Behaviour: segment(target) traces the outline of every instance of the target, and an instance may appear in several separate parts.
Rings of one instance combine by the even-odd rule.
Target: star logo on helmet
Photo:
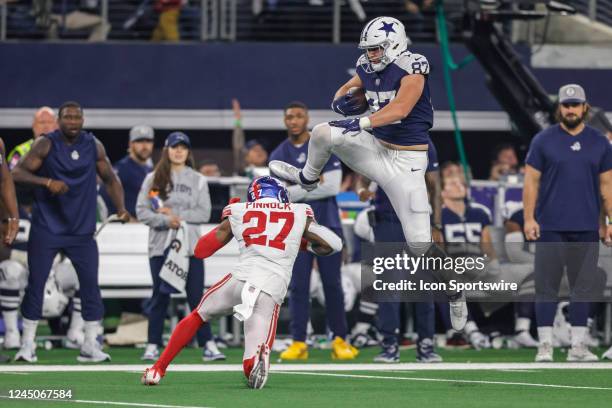
[[[387,23],[383,21],[382,23],[382,27],[379,28],[379,31],[384,31],[386,34],[387,39],[389,35],[389,34],[393,32],[393,33],[397,33],[396,32],[393,27],[394,23],[395,22]]]

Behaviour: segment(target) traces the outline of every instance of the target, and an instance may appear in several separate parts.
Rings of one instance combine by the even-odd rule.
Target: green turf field
[[[535,350],[441,351],[447,365],[424,365],[412,364],[390,365],[370,364],[377,348],[365,349],[353,364],[332,362],[327,350],[313,350],[307,363],[275,363],[279,354],[273,353],[272,373],[264,390],[247,390],[241,370],[242,351],[238,349],[227,350],[228,360],[220,363],[202,363],[199,350],[193,349],[184,350],[159,386],[145,387],[139,383],[140,372],[145,365],[139,361],[141,349],[110,349],[113,360],[111,364],[95,365],[79,364],[75,362],[76,351],[64,350],[38,351],[39,363],[35,365],[13,364],[0,365],[0,395],[7,395],[9,389],[72,389],[72,401],[53,401],[0,399],[0,407],[100,407],[104,406],[169,407],[359,407],[449,406],[466,407],[612,407],[612,363],[596,363],[578,366],[559,364],[552,366],[531,363]],[[402,362],[414,362],[414,350],[402,351]],[[556,361],[563,362],[566,354],[556,349]]]

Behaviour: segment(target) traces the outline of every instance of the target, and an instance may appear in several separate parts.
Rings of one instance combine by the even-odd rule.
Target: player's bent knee
[[[6,260],[1,262],[0,263],[0,289],[15,290],[21,290],[25,289],[27,285],[28,273],[27,269],[19,262],[11,260]]]
[[[310,142],[320,147],[327,147],[332,145],[332,133],[331,128],[328,123],[322,123],[315,126],[312,131],[311,136]]]

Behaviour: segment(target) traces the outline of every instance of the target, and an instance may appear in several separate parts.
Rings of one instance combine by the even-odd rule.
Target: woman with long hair
[[[206,178],[195,170],[190,138],[182,132],[173,132],[167,137],[160,161],[155,167],[153,172],[147,175],[140,190],[136,207],[137,216],[140,221],[149,226],[149,240],[148,247],[150,267],[153,283],[153,292],[148,307],[148,344],[142,358],[144,360],[156,360],[159,355],[159,349],[162,345],[162,334],[167,310],[170,299],[171,286],[160,278],[160,273],[168,255],[170,242],[176,238],[179,229],[186,228],[183,245],[187,245],[189,264],[185,287],[188,302],[191,310],[197,307],[204,290],[204,269],[203,260],[193,257],[193,250],[199,238],[199,226],[209,221],[211,210],[211,202]],[[213,340],[209,325],[205,325],[197,333],[198,344],[204,348],[203,360],[207,361],[225,359],[224,355],[220,353]]]

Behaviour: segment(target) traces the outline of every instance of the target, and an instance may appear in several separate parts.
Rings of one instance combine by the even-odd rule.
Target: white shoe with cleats
[[[582,343],[577,345],[570,348],[568,352],[567,359],[568,362],[594,362],[599,360],[598,355],[593,354],[584,343]]]
[[[155,361],[158,359],[159,355],[159,350],[157,345],[155,344],[148,344],[146,347],[144,352],[142,356],[141,355],[141,360],[146,361]]]
[[[93,343],[85,342],[81,348],[80,355],[76,357],[78,362],[92,362],[97,363],[99,362],[110,361],[111,359],[110,355],[102,351],[101,346],[97,342]]]
[[[31,363],[37,362],[36,347],[35,343],[25,342],[21,347],[14,357],[14,361],[23,361]]]
[[[537,353],[535,358],[535,362],[553,362],[553,352],[554,350],[552,344],[548,343],[543,343],[539,344]]]
[[[252,369],[248,379],[248,387],[255,389],[259,389],[263,388],[267,380],[269,373],[269,366],[270,350],[267,344],[263,343],[259,348],[256,354],[255,359],[255,363]]]
[[[301,185],[305,190],[310,191],[314,190],[318,185],[318,180],[311,183],[306,183],[301,179],[300,174],[301,170],[294,166],[282,161],[274,160],[269,162],[269,167],[271,174],[281,179],[289,182],[295,184]]]
[[[513,338],[513,339],[519,347],[524,348],[534,348],[538,347],[538,341],[535,340],[528,331],[524,330],[516,334]]]
[[[147,385],[151,386],[159,384],[164,374],[162,373],[155,366],[150,368],[145,369],[145,370],[141,378],[141,382],[143,385]]]
[[[7,331],[4,336],[4,339],[3,348],[7,350],[10,349],[19,349],[21,345],[21,337],[19,331],[15,331],[11,330],[12,331]]]

